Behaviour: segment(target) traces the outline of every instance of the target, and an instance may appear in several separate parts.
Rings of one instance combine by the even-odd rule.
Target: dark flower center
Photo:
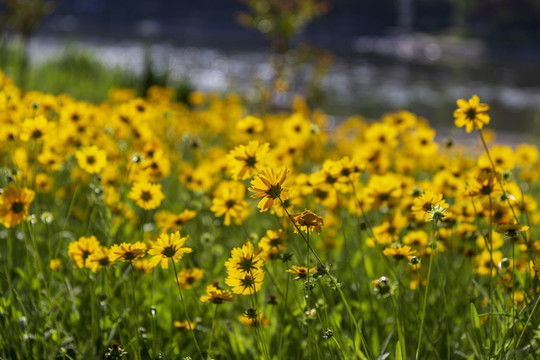
[[[229,209],[233,208],[236,203],[235,200],[230,199],[225,202],[225,207]]]
[[[161,253],[164,256],[170,258],[174,257],[174,256],[176,253],[176,248],[174,245],[170,245],[170,246],[164,248]]]
[[[278,238],[272,238],[269,243],[271,247],[277,247],[281,245],[281,240]]]
[[[241,281],[242,287],[247,288],[254,288],[255,281],[254,280],[250,275],[246,275]]]
[[[493,190],[491,185],[483,185],[481,188],[480,192],[484,195],[488,195],[491,194],[492,190]]]
[[[91,156],[88,156],[86,160],[89,165],[91,165],[95,164],[96,160],[94,156],[93,155],[89,155]]]
[[[12,205],[11,210],[15,213],[17,214],[23,212],[24,208],[24,203],[20,202],[14,202]]]
[[[327,175],[326,179],[326,183],[330,184],[334,184],[337,180],[337,178],[330,175]]]
[[[152,195],[151,193],[147,191],[143,191],[141,194],[141,199],[144,201],[150,201],[152,199]]]
[[[476,117],[476,109],[474,108],[469,108],[466,112],[466,118],[470,120],[474,120]]]
[[[257,162],[256,158],[253,156],[248,156],[245,160],[246,166],[249,167],[255,167],[255,166]]]
[[[254,265],[259,261],[253,261],[253,257],[248,258],[244,257],[238,262],[237,267],[244,272],[249,272],[257,267]]]
[[[136,258],[136,254],[133,252],[126,252],[123,257],[126,261],[131,261],[135,259]]]
[[[276,199],[277,198],[281,195],[282,189],[280,184],[278,183],[279,184],[271,185],[269,190],[266,191],[265,194],[272,199]]]
[[[31,137],[33,139],[38,139],[43,135],[42,131],[41,131],[37,129],[33,131]]]

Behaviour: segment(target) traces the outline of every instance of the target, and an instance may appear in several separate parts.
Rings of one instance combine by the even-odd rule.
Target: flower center
[[[12,205],[11,209],[14,213],[18,214],[22,212],[23,212],[24,208],[24,204],[21,202],[14,202]]]
[[[150,201],[152,199],[152,195],[151,193],[147,191],[143,191],[141,194],[141,199],[144,201]]]
[[[254,280],[250,275],[246,275],[241,281],[242,287],[247,288],[254,288],[255,281]]]
[[[170,246],[164,248],[161,253],[164,257],[171,258],[176,254],[176,248],[174,245],[170,245]]]
[[[33,131],[31,137],[33,139],[38,139],[44,134],[39,130],[37,129]]]
[[[254,269],[256,268],[255,265],[257,262],[258,261],[253,261],[253,257],[247,258],[243,257],[238,263],[238,268],[244,272],[249,272]]]
[[[94,156],[92,155],[91,155],[87,157],[86,162],[90,165],[91,165],[95,164],[96,160]]]
[[[253,156],[247,156],[245,160],[245,163],[247,167],[255,167],[255,166],[257,162],[256,158]]]
[[[279,197],[281,195],[282,189],[280,183],[273,185],[270,186],[270,189],[265,192],[267,196],[271,198],[271,199],[275,199]]]
[[[334,184],[337,180],[337,178],[330,175],[327,175],[326,180],[327,183],[330,184]]]
[[[274,238],[270,240],[270,243],[269,241],[271,247],[276,247],[276,248],[280,246],[281,244],[281,240],[278,238]]]
[[[466,115],[467,119],[472,120],[474,120],[476,117],[476,109],[474,108],[470,108],[466,111]]]

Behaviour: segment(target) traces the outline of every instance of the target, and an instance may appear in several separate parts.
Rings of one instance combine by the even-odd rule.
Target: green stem
[[[215,323],[217,322],[218,310],[219,304],[216,304],[215,307],[214,316],[212,324],[211,332],[210,337],[207,354],[207,360],[208,360],[212,359],[210,357],[212,347],[213,335],[214,337]]]
[[[156,335],[157,337],[156,330],[156,320],[155,318],[156,314],[156,310],[154,306],[151,306],[150,312],[151,310],[152,328],[152,352],[155,358],[157,358],[156,343]]]
[[[288,313],[288,301],[289,285],[290,277],[288,273],[287,275],[286,288],[284,302],[284,307],[282,317],[283,315],[283,321],[280,322],[281,332],[280,330],[279,338],[278,355],[278,359],[281,359],[282,346],[282,342],[284,333],[285,326],[287,313]],[[288,261],[285,262],[286,268],[288,268]]]
[[[425,321],[425,317],[429,287],[431,275],[431,271],[433,262],[433,258],[435,250],[436,238],[436,225],[434,220],[433,222],[432,230],[433,236],[431,246],[430,258],[428,270],[428,275],[427,279],[425,292],[424,299],[421,316],[421,323],[419,332],[419,336],[417,349],[416,354],[416,360],[420,359],[419,358],[422,339],[424,322]],[[419,285],[420,287],[420,282]]]
[[[519,219],[510,200],[510,196],[505,192],[504,186],[500,177],[495,176],[508,204],[510,208],[516,223],[520,223]],[[497,173],[495,165],[492,159],[481,129],[478,129],[479,135],[488,158],[491,164],[494,174]],[[522,235],[525,241],[526,247],[527,245],[527,250],[528,258],[534,262],[534,258],[532,254],[532,237],[529,238],[529,241],[527,241],[527,237],[525,232],[522,232]],[[530,278],[530,272],[527,272],[527,277]]]
[[[184,299],[178,279],[174,260],[172,261],[174,274],[173,274],[176,281],[183,308],[185,313],[185,315],[188,325],[189,330],[191,334],[196,347],[201,359],[204,359],[204,357],[201,350],[197,340],[195,336],[193,328],[191,327],[191,323],[187,310]]]
[[[264,335],[262,329],[262,314],[259,321],[259,314],[256,319],[254,319],[253,323],[255,331],[257,341],[266,360],[270,360],[269,353],[265,345]],[[258,307],[259,309],[257,297],[255,295],[255,286],[250,287],[250,296],[253,309],[258,313]],[[254,278],[253,273],[250,268],[250,275],[253,280]]]
[[[525,324],[518,340],[515,347],[518,348],[521,341],[527,328],[529,323],[530,323],[531,319],[534,314],[540,300],[540,295],[538,296],[537,297],[534,306]]]
[[[131,268],[132,290],[132,300],[134,312],[134,321],[135,333],[137,341],[139,348],[134,357],[138,360],[140,352],[141,348],[141,341],[140,341],[138,325],[139,325],[139,320],[138,305],[136,301],[135,292],[136,285],[135,278],[135,270],[132,262],[130,262]]]
[[[309,271],[310,267],[310,244],[309,231],[309,227],[306,227],[307,248],[306,252],[307,272],[306,279],[307,283],[306,292],[306,302],[308,314],[309,314],[311,306],[311,292]],[[307,326],[307,335],[308,355],[308,359],[312,358],[311,357],[311,352],[310,329],[310,322],[309,315],[306,322]]]
[[[407,359],[406,350],[406,344],[404,335],[405,331],[404,327],[404,323],[401,318],[401,314],[399,304],[395,295],[392,295],[392,300],[396,314],[397,326],[398,332],[398,336],[400,343],[402,353],[402,357],[403,359]]]
[[[364,335],[359,326],[343,293],[341,289],[341,285],[337,283],[336,279],[328,273],[331,282],[334,287],[339,293],[341,298],[350,318],[354,325],[356,330],[360,336],[363,348],[369,359],[374,359],[368,346]],[[291,216],[284,204],[282,199],[278,197],[280,201],[282,206],[291,222],[308,246],[311,252],[315,257],[321,266],[325,266],[321,259],[309,244],[309,243],[299,227],[294,221]],[[356,351],[356,345],[353,338],[353,343]]]
[[[488,237],[489,245],[488,249],[490,254],[490,273],[489,294],[489,313],[493,313],[493,252],[492,225],[493,220],[492,199],[489,195],[489,209],[490,215],[489,226],[489,230]],[[489,317],[490,322],[488,348],[489,354],[491,354],[493,329],[493,316]]]

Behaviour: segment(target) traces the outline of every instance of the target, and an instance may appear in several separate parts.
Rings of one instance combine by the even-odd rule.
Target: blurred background
[[[293,94],[302,94],[311,106],[323,109],[335,120],[357,113],[377,119],[385,112],[406,109],[425,117],[443,129],[452,127],[456,98],[468,98],[475,93],[491,106],[492,127],[520,137],[540,135],[540,0],[221,0],[0,0],[0,67],[23,88],[55,93],[66,93],[91,101],[105,100],[109,87],[135,87],[141,96],[153,84],[174,87],[179,101],[185,101],[192,90],[242,93],[248,101],[272,109],[288,108]]]

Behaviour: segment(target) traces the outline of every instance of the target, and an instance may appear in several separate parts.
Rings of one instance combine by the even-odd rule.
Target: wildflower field
[[[108,100],[97,105],[61,95],[22,91],[0,72],[0,359],[536,359],[540,357],[539,203],[540,166],[537,146],[523,143],[513,147],[497,145],[489,125],[489,107],[476,96],[459,100],[448,124],[476,134],[478,143],[466,146],[450,139],[438,142],[427,120],[405,111],[384,114],[378,121],[356,115],[334,125],[322,111],[309,108],[301,97],[294,97],[291,111],[261,111],[236,95],[191,93],[187,103],[175,102],[173,89],[153,86],[142,99],[129,89],[111,89]]]

